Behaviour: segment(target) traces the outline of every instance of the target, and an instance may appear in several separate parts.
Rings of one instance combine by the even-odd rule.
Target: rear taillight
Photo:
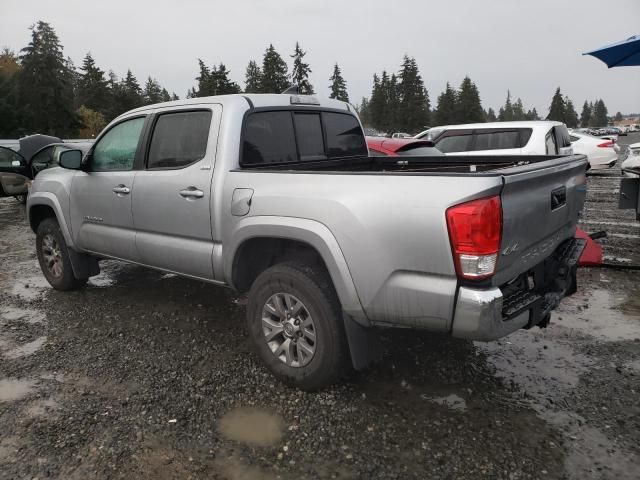
[[[501,201],[499,196],[492,197],[475,200],[450,207],[446,212],[446,218],[456,271],[459,277],[467,279],[482,279],[494,275],[502,233],[502,214]]]
[[[597,145],[599,146],[597,147],[603,148],[612,147],[614,146],[614,142],[612,141],[607,141]]]

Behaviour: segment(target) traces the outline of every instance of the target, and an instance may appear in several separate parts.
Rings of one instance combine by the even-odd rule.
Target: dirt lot
[[[112,262],[103,262],[103,273],[78,293],[53,292],[41,276],[34,251],[34,236],[25,223],[24,209],[11,199],[0,200],[0,479],[84,479],[88,478],[197,479],[406,479],[529,479],[638,479],[640,464],[640,272],[589,268],[579,272],[580,293],[564,301],[548,328],[519,332],[497,343],[481,344],[412,333],[386,332],[384,362],[322,393],[309,394],[283,387],[266,372],[251,353],[244,332],[244,302],[232,292],[170,275]],[[608,230],[611,236],[603,241],[610,261],[639,264],[640,226],[631,212],[616,210],[619,169],[589,177],[589,194],[583,224],[586,231]]]

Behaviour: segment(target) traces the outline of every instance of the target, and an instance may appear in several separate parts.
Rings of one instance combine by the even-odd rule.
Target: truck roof
[[[198,105],[207,104],[220,104],[231,107],[236,106],[244,108],[252,106],[256,108],[267,107],[278,107],[293,106],[302,108],[310,106],[345,110],[353,113],[355,109],[345,102],[333,99],[319,97],[315,95],[269,94],[231,94],[224,95],[201,97],[196,97],[144,106],[124,113],[120,116],[153,110],[161,108]],[[301,101],[296,103],[291,99],[295,97]],[[305,103],[311,101],[315,104]]]

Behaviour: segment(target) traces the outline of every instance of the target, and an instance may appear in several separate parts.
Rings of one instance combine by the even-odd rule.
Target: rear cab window
[[[260,111],[249,113],[244,123],[240,164],[245,167],[316,161],[345,158],[364,157],[368,155],[364,134],[356,117],[348,113],[340,113],[317,110],[309,110],[301,111],[288,109],[273,111]]]

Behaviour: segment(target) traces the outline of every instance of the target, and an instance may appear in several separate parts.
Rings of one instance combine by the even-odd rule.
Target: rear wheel
[[[79,289],[87,283],[88,279],[84,278],[78,279],[74,275],[66,244],[58,223],[56,219],[52,218],[46,218],[38,225],[36,237],[36,247],[38,260],[42,271],[45,277],[54,289],[65,291]]]
[[[273,266],[260,274],[253,284],[249,293],[247,315],[249,333],[259,356],[273,374],[282,381],[306,390],[315,390],[334,383],[347,369],[348,351],[340,305],[328,274],[321,267],[303,265],[293,261]]]

